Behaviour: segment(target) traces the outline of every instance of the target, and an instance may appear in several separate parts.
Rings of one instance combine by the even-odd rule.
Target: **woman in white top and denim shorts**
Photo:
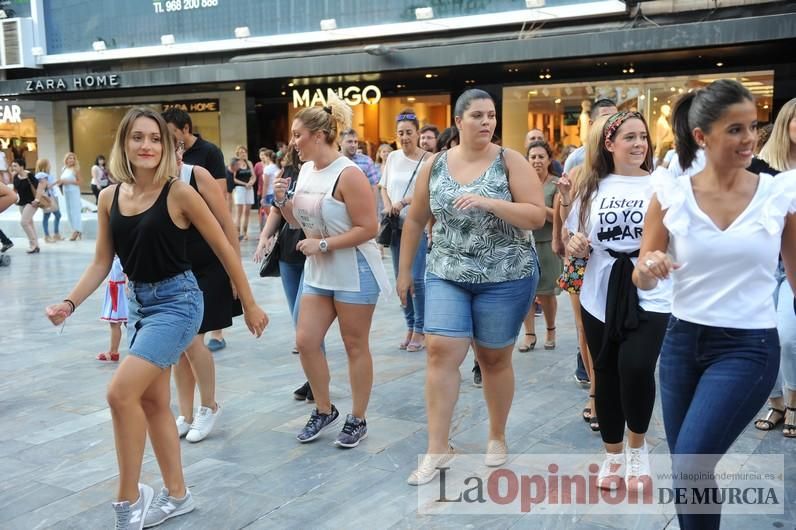
[[[342,448],[356,447],[367,435],[366,412],[373,380],[372,360],[368,342],[372,317],[379,294],[389,291],[389,283],[374,239],[378,227],[373,192],[365,174],[337,149],[339,134],[350,126],[352,109],[338,98],[331,97],[327,107],[310,107],[298,112],[292,126],[292,140],[303,162],[294,197],[288,197],[289,179],[276,178],[274,187],[275,205],[292,226],[300,225],[307,237],[296,248],[307,256],[296,337],[300,358],[317,406],[297,438],[302,443],[313,441],[328,427],[337,422],[339,413],[329,398],[329,370],[322,348],[323,339],[332,323],[337,319],[349,359],[353,407],[335,443]]]

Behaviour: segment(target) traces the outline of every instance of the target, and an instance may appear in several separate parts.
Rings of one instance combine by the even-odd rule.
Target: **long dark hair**
[[[676,102],[673,112],[673,128],[675,136],[676,152],[681,166],[684,170],[690,167],[694,161],[699,148],[693,135],[693,130],[698,128],[707,133],[711,130],[712,124],[721,118],[728,107],[746,100],[754,102],[752,94],[741,84],[736,81],[727,79],[722,79],[713,82],[704,88],[685,94]]]

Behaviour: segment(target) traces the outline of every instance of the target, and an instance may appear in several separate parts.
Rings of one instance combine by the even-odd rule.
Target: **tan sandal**
[[[518,350],[520,352],[528,352],[534,349],[537,342],[537,339],[535,333],[525,333],[525,336],[531,336],[533,337],[533,341],[519,347]]]
[[[762,431],[771,431],[778,425],[784,421],[785,415],[785,410],[774,408],[776,407],[769,407],[768,411],[765,417],[756,420],[754,424],[755,428]],[[780,415],[778,419],[772,421],[772,417],[776,412]]]
[[[545,341],[544,345],[544,349],[547,350],[551,350],[555,349],[556,345],[556,341],[554,337],[552,340],[546,341]],[[555,331],[556,327],[555,326],[551,328],[546,328],[548,332],[549,331]]]

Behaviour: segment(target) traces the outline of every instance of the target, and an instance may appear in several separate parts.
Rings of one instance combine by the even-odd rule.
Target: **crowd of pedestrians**
[[[427,450],[407,481],[414,486],[428,483],[456,457],[449,435],[460,386],[460,367],[471,349],[475,354],[474,383],[482,387],[490,426],[483,450],[486,466],[503,466],[509,455],[506,427],[514,394],[513,353],[557,349],[558,295],[565,290],[572,303],[579,348],[573,363],[576,379],[590,390],[582,418],[601,436],[605,454],[596,482],[602,489],[643,489],[651,474],[646,437],[658,393],[655,376],[658,366],[666,437],[675,470],[711,471],[746,427],[769,431],[783,424],[783,436],[796,438],[796,180],[796,98],[782,107],[765,145],[759,150],[754,97],[736,81],[720,80],[680,97],[672,112],[675,148],[656,166],[650,132],[643,114],[604,98],[593,102],[585,143],[560,161],[541,130],[529,130],[522,153],[502,147],[495,135],[498,114],[490,93],[467,89],[455,102],[453,127],[441,131],[407,107],[394,118],[394,144],[381,143],[370,158],[351,124],[352,108],[332,94],[326,105],[301,109],[292,121],[290,141],[274,149],[260,148],[256,165],[242,144],[227,165],[220,149],[194,132],[189,114],[174,108],[161,114],[133,108],[120,124],[109,160],[99,154],[90,173],[98,217],[96,255],[68,297],[45,310],[52,323],[61,324],[110,275],[102,319],[111,324],[111,348],[97,357],[100,361],[120,361],[121,324],[126,323],[130,354],[123,356],[108,389],[119,463],[120,483],[115,508],[117,529],[150,527],[195,508],[182,474],[179,438],[198,443],[211,434],[222,409],[216,396],[213,352],[227,346],[223,333],[241,313],[253,334],[260,336],[269,320],[256,303],[242,268],[240,241],[248,239],[251,210],[257,211],[260,232],[253,258],[279,272],[295,329],[295,349],[307,380],[292,395],[315,405],[296,442],[311,443],[343,419],[334,444],[351,449],[367,438],[374,369],[369,337],[378,298],[397,289],[407,333],[395,348],[426,357]],[[29,173],[17,160],[8,165],[14,188],[0,186],[0,210],[18,203],[31,255],[40,251],[33,213],[43,208],[45,243],[60,241],[61,214],[65,210],[74,241],[82,237],[81,167],[74,153],[66,153],[59,173],[44,159]],[[352,395],[351,410],[338,410],[331,398],[324,338],[336,320],[345,347]],[[164,478],[160,493],[138,483],[147,431]],[[681,529],[719,528],[720,514],[696,514],[677,504]],[[382,231],[388,231],[395,288],[385,271]],[[170,409],[169,380],[173,366],[179,414],[175,421]],[[3,253],[14,244],[0,232]],[[754,420],[767,399],[769,411]]]

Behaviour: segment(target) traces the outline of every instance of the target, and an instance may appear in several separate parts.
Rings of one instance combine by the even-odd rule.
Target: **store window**
[[[22,104],[16,102],[2,101],[0,105],[0,168],[1,178],[7,178],[7,169],[11,161],[21,159],[25,161],[25,168],[34,169],[38,154],[36,122],[34,118],[26,115],[26,110]]]
[[[84,174],[87,175],[97,156],[102,155],[109,158],[117,129],[125,114],[133,107],[147,107],[157,112],[161,112],[169,106],[176,105],[188,110],[193,124],[193,130],[207,140],[220,146],[220,111],[217,99],[199,102],[194,100],[187,102],[175,102],[71,107],[71,130],[72,148],[76,155]],[[90,178],[83,178],[82,187],[86,190],[90,189]]]
[[[352,126],[357,132],[363,148],[371,157],[375,156],[376,151],[382,143],[395,144],[396,136],[396,118],[401,111],[407,108],[414,109],[421,127],[431,124],[437,126],[440,131],[450,126],[450,98],[449,94],[435,95],[423,95],[395,97],[382,97],[380,93],[363,86],[362,90],[349,92],[346,101],[351,105],[354,112],[352,122]],[[295,90],[294,101],[288,105],[288,122],[291,124],[296,114],[300,109],[309,105],[326,105],[325,95],[329,89],[303,89]],[[346,97],[346,90],[342,88],[342,95]]]
[[[713,75],[674,76],[669,77],[544,85],[512,86],[503,89],[503,145],[522,151],[527,131],[534,128],[542,130],[558,157],[569,146],[577,147],[582,145],[587,133],[589,120],[588,113],[592,102],[604,98],[614,100],[620,110],[636,110],[644,115],[650,128],[655,158],[660,159],[672,145],[671,111],[678,97],[682,94],[705,86],[718,79],[734,79],[745,85],[755,96],[757,101],[759,123],[765,124],[773,120],[770,109],[772,104],[774,71],[730,73],[719,76]]]

